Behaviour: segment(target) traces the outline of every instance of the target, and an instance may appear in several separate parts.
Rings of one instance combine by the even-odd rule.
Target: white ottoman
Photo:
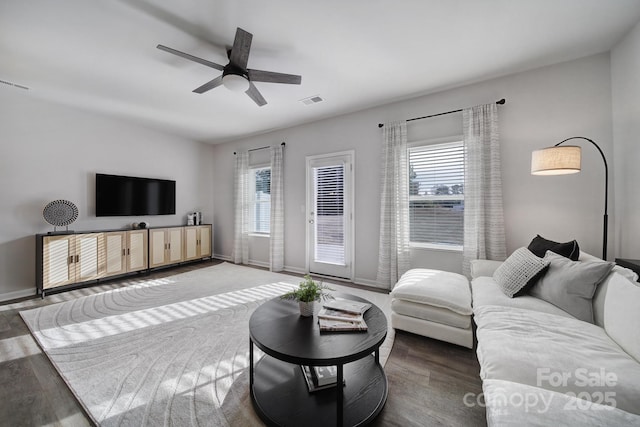
[[[393,328],[403,330],[470,348],[473,347],[471,292],[467,278],[460,274],[429,269],[411,269],[402,276],[391,292],[392,304],[391,324]]]

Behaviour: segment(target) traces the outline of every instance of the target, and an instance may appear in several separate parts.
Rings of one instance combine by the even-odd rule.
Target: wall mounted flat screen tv
[[[176,181],[157,179],[123,176],[102,174],[96,173],[96,217],[117,216],[171,215],[175,214]]]

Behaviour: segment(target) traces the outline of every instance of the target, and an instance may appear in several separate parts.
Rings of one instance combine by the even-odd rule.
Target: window
[[[266,234],[270,233],[270,189],[271,171],[270,167],[261,167],[259,168],[250,168],[250,175],[249,189],[250,199],[250,223],[249,232],[253,233]]]
[[[464,146],[462,141],[417,146],[409,148],[409,204],[410,226],[410,241],[412,245],[417,246],[439,247],[453,249],[461,249],[463,241],[464,205]]]

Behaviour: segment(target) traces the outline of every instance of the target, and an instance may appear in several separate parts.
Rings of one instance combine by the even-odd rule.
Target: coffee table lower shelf
[[[254,407],[261,419],[269,426],[332,426],[337,424],[336,419],[337,414],[336,389],[332,388],[309,393],[299,366],[278,360],[265,354],[254,366],[254,379],[251,396]],[[368,424],[379,414],[386,402],[388,390],[387,379],[383,369],[372,355],[344,365],[345,385],[343,389],[343,426],[360,426]]]

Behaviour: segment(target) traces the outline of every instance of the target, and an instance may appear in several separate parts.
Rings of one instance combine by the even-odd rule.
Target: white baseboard
[[[214,253],[213,258],[222,260],[226,261],[231,262],[231,257],[226,255],[219,254],[215,254]]]
[[[264,268],[269,269],[270,267],[269,263],[267,262],[252,260],[250,259],[248,262],[249,265],[260,267]]]
[[[286,266],[286,265],[283,267],[285,272],[295,273],[298,274],[303,274],[303,275],[307,273],[305,269],[291,266]]]
[[[354,280],[354,283],[360,285],[383,289],[376,280],[372,280],[363,278],[357,278],[357,276]]]
[[[250,259],[248,262],[248,265],[269,269],[270,266],[268,262],[253,260]],[[219,254],[215,254],[214,253],[213,258],[218,259],[229,262],[233,262],[230,256],[223,255]]]
[[[8,301],[27,297],[31,297],[36,295],[36,293],[34,289],[24,289],[26,290],[22,290],[16,291],[0,294],[0,302]]]
[[[356,277],[353,282],[355,284],[378,288],[382,289],[376,280],[361,278]],[[284,272],[287,272],[304,275],[308,272],[304,268],[294,267],[296,266],[284,265]],[[261,261],[249,260],[249,264],[260,267],[269,268],[269,263]],[[214,254],[214,258],[223,260],[231,262],[231,257],[229,256],[218,254]]]

